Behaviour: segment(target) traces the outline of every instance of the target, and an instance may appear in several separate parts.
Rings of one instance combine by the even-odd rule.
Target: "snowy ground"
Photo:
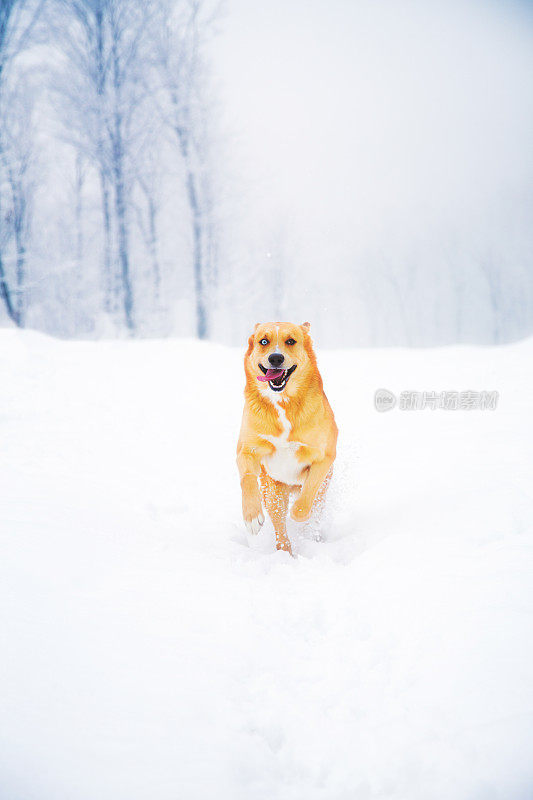
[[[297,559],[275,552],[270,528],[252,541],[243,530],[234,453],[242,406],[242,353],[218,346],[187,342],[63,343],[34,334],[0,331],[1,528],[0,795],[3,800],[522,800],[533,796],[533,510],[532,341],[503,348],[321,352],[319,360],[341,435],[324,544],[294,536]],[[497,411],[374,411],[373,392],[381,385],[391,390],[496,389],[502,394]]]

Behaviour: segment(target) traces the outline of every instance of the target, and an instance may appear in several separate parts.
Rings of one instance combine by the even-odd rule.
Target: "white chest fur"
[[[297,460],[296,455],[301,443],[287,440],[291,431],[291,426],[284,409],[280,402],[274,401],[283,430],[279,436],[265,436],[264,438],[276,446],[274,452],[262,460],[268,474],[275,480],[291,485],[301,485],[303,481],[302,474],[303,464]]]

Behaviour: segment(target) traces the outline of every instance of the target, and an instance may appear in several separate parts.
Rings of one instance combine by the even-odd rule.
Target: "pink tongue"
[[[280,369],[268,369],[265,375],[257,375],[257,380],[265,382],[279,377],[283,374],[284,370]]]

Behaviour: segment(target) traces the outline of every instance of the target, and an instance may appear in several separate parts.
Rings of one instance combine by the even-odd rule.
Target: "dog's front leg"
[[[253,534],[257,534],[264,522],[264,517],[258,481],[261,464],[261,458],[269,453],[273,447],[268,442],[263,445],[238,445],[237,464],[239,471],[242,493],[242,502],[243,518],[248,531]]]
[[[294,520],[301,521],[307,520],[311,513],[316,496],[327,477],[334,461],[335,455],[326,454],[321,460],[312,462],[308,470],[300,495],[294,504],[291,510],[291,516]]]

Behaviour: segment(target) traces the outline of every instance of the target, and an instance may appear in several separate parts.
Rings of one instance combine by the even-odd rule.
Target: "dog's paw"
[[[286,537],[276,537],[276,549],[287,552],[292,556],[294,555],[292,551],[290,540]]]
[[[260,529],[264,523],[265,519],[262,510],[257,515],[249,518],[244,517],[245,524],[247,529],[249,533],[254,535],[258,534]]]
[[[261,497],[256,486],[253,491],[243,493],[243,517],[247,530],[252,534],[257,535],[265,520],[262,508]]]
[[[292,507],[291,512],[291,518],[296,521],[306,521],[309,517],[311,512],[312,506],[308,504],[305,500],[300,500],[295,501]]]
[[[258,534],[265,520],[261,498],[255,477],[254,481],[247,485],[243,483],[242,502],[242,514],[246,528],[249,533]]]

